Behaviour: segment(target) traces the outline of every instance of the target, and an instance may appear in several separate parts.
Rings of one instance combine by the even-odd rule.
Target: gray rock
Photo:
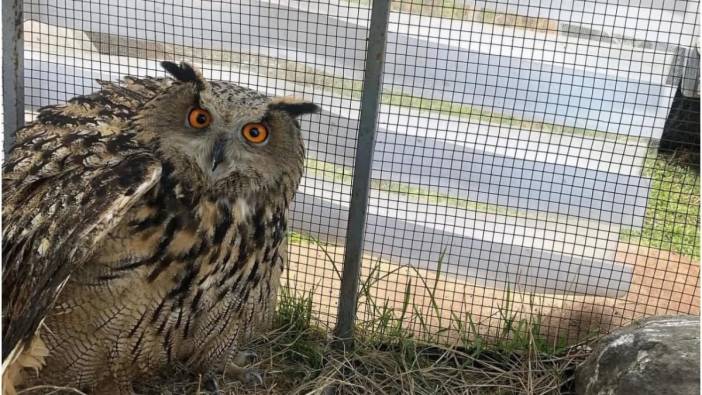
[[[580,395],[600,394],[615,395],[653,394],[657,395],[672,394],[700,394],[700,333],[699,316],[668,316],[645,319],[617,331],[600,340],[587,360],[576,369],[576,393]]]

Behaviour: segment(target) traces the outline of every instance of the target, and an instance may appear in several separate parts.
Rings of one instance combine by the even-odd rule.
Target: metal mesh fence
[[[698,313],[698,175],[691,167],[695,158],[673,160],[655,150],[665,128],[681,128],[665,122],[677,87],[668,76],[672,65],[687,53],[681,47],[692,46],[696,13],[664,4],[591,3],[547,2],[487,2],[465,3],[393,1],[393,5],[376,151],[375,193],[371,199],[367,248],[388,261],[387,273],[399,262],[418,268],[432,281],[411,288],[413,307],[422,318],[411,322],[416,330],[453,336],[462,323],[475,323],[482,335],[500,336],[507,326],[536,315],[544,333],[573,340],[646,314]],[[378,295],[394,295],[399,310],[408,278],[394,275]],[[699,102],[681,110],[683,119],[699,117]],[[678,139],[692,153],[699,149],[691,139]],[[699,124],[685,129],[699,133]]]
[[[573,340],[653,314],[699,314],[699,123],[697,2],[464,1],[400,0],[391,2],[369,195],[357,317],[359,325],[375,331],[389,319],[401,321],[402,329],[440,341],[452,341],[468,334],[499,338],[508,324],[535,323],[546,336]],[[372,7],[364,0],[207,2],[133,1],[129,2],[32,0],[23,2],[25,119],[30,122],[38,108],[98,89],[95,79],[116,80],[125,75],[164,76],[159,60],[187,60],[199,66],[207,78],[232,81],[271,95],[299,95],[320,104],[324,111],[302,121],[307,147],[307,170],[291,211],[290,258],[284,285],[311,298],[319,322],[333,326],[339,299],[355,297],[339,294],[347,227],[350,210],[357,142],[367,46]]]

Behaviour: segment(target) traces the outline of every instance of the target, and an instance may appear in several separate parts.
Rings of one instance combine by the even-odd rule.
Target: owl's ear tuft
[[[274,98],[268,106],[269,110],[276,110],[283,111],[295,118],[302,115],[321,112],[321,108],[317,104],[297,98],[289,97],[280,97],[278,98]]]
[[[177,80],[183,82],[194,82],[197,86],[198,90],[202,90],[205,86],[204,79],[200,72],[186,62],[181,62],[180,65],[169,61],[164,61],[160,63],[162,67]]]

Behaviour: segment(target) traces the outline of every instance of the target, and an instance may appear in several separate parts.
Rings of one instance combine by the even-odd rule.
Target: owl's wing
[[[3,167],[3,257],[2,286],[3,325],[2,342],[3,365],[16,347],[31,339],[72,272],[89,258],[98,242],[121,220],[130,207],[158,182],[161,172],[161,163],[138,145],[133,133],[120,129],[119,119],[109,125],[93,118],[81,120],[72,115],[70,124],[65,124],[61,118],[45,119],[18,132],[18,141]],[[117,125],[118,131],[106,129]],[[66,115],[65,108],[59,112]]]

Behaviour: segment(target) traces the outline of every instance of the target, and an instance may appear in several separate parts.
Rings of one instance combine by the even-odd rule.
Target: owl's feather
[[[44,109],[39,121],[20,131],[15,148],[7,159],[3,174],[3,356],[3,361],[19,342],[29,340],[47,313],[70,274],[88,258],[94,248],[121,220],[124,215],[160,178],[162,164],[133,141],[129,131],[121,131],[133,113],[122,103],[109,99],[119,97],[129,100],[143,101],[148,98],[114,95],[114,91],[124,89],[113,84],[110,90],[70,103],[64,107]],[[99,114],[107,105],[117,110],[109,115]],[[65,114],[75,115],[70,121]]]

